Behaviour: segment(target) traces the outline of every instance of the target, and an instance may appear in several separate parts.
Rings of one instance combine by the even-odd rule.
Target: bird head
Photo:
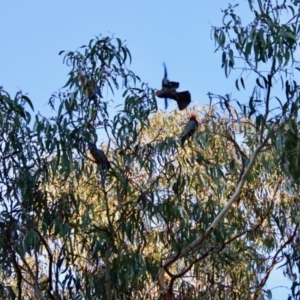
[[[190,120],[194,120],[197,121],[197,116],[194,114],[193,114],[190,116]]]

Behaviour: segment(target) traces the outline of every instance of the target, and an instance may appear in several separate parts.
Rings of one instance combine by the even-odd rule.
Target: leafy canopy
[[[278,3],[248,0],[253,20],[246,26],[236,12],[238,5],[230,5],[223,12],[223,25],[212,28],[212,35],[221,54],[222,67],[226,76],[237,76],[234,88],[248,95],[235,99],[230,95],[216,95],[210,92],[207,106],[179,111],[163,112],[158,109],[154,91],[129,69],[131,54],[125,43],[117,38],[99,36],[77,50],[60,52],[70,69],[67,82],[62,90],[52,95],[49,101],[54,113],[51,117],[35,114],[31,100],[19,91],[13,99],[2,87],[0,91],[1,148],[0,232],[1,297],[9,299],[159,299],[272,299],[272,291],[266,289],[266,282],[272,270],[280,265],[292,283],[290,299],[299,299],[298,281],[299,249],[299,140],[298,127],[299,91],[296,75],[299,70],[296,55],[300,28],[297,1],[285,1]],[[87,150],[88,141],[99,144],[100,137],[106,141],[101,147],[112,166],[109,170],[97,165]],[[196,115],[199,125],[197,132],[181,148],[179,137],[191,114]],[[125,103],[119,112],[111,117],[108,108],[120,89]],[[110,91],[104,98],[104,89]]]

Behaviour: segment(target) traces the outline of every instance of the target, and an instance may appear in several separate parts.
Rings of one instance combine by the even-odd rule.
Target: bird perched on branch
[[[179,88],[179,82],[169,81],[167,73],[167,69],[165,63],[163,64],[164,68],[164,77],[162,81],[162,90],[160,90],[156,91],[156,96],[160,98],[165,98],[165,109],[167,109],[168,105],[168,103],[167,98],[172,99],[176,101],[178,105],[179,110],[183,110],[184,109],[190,104],[191,100],[191,96],[189,91],[179,92],[176,91],[177,88]]]
[[[90,142],[88,142],[88,146],[91,154],[94,159],[94,161],[96,164],[101,166],[103,170],[109,170],[110,166],[110,163],[106,157],[103,151],[97,148],[95,144]]]
[[[198,122],[195,115],[191,115],[191,116],[188,123],[186,125],[180,137],[181,146],[183,147],[185,140],[192,136],[195,132],[198,126]]]
[[[87,80],[80,72],[78,72],[80,83],[81,81],[82,87],[82,92],[87,96],[89,100],[96,100],[96,99],[98,95],[101,99],[102,98],[100,86],[99,88],[95,82],[91,80]]]

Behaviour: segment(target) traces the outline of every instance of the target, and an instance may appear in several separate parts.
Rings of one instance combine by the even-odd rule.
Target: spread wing
[[[169,81],[168,77],[166,64],[165,63],[163,64],[164,68],[164,76],[162,82],[162,89],[165,90],[176,90],[179,86],[179,82]]]

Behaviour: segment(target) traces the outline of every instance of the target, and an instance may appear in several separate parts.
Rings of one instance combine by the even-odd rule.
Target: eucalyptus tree
[[[100,36],[75,51],[62,51],[63,59],[70,69],[65,87],[50,97],[49,104],[53,109],[52,117],[34,114],[31,100],[20,92],[13,98],[2,88],[0,92],[1,120],[0,174],[1,186],[0,238],[1,297],[10,299],[271,299],[273,293],[264,286],[275,266],[282,266],[286,275],[293,281],[290,297],[299,298],[297,273],[299,245],[298,231],[299,221],[299,144],[298,125],[299,87],[295,74],[299,70],[296,54],[299,31],[298,1],[286,1],[274,4],[270,1],[247,1],[254,20],[245,26],[236,12],[238,6],[230,5],[223,12],[223,25],[211,28],[226,76],[237,76],[233,89],[243,89],[249,100],[210,93],[207,106],[165,113],[157,109],[155,92],[127,67],[132,58],[126,44],[117,38]],[[111,117],[108,108],[114,97],[122,97],[124,104],[121,111]],[[106,141],[98,150],[100,137]],[[193,127],[186,136],[190,121]],[[187,137],[183,146],[182,137]]]

